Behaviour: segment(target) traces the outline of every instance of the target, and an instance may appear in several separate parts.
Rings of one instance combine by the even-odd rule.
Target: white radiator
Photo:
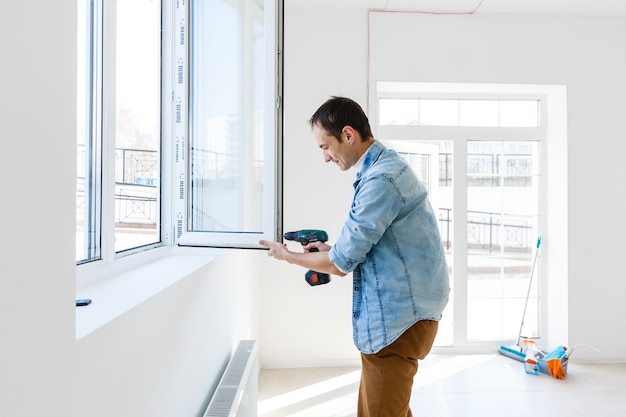
[[[241,340],[229,363],[205,412],[204,417],[257,417],[257,399],[259,371],[257,342],[253,340]]]

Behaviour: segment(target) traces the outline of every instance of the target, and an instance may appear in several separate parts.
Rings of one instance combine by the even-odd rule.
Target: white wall
[[[78,409],[98,408],[97,416],[199,416],[208,402],[237,342],[242,339],[258,339],[258,305],[257,300],[258,282],[255,278],[257,261],[260,252],[231,251],[209,265],[180,281],[108,324],[71,345],[73,352],[71,359],[76,369],[78,399],[74,400]]]
[[[350,171],[343,173],[333,164],[325,165],[322,153],[317,147],[311,135],[308,121],[317,107],[331,95],[346,95],[364,104],[366,96],[365,51],[365,13],[352,13],[294,9],[287,7],[285,12],[284,185],[284,230],[311,229],[322,229],[328,232],[331,245],[337,236],[349,209],[352,196],[354,173]],[[352,276],[332,277],[331,283],[311,288],[304,280],[305,269],[269,260],[264,265],[264,276],[261,301],[261,366],[269,367],[359,364],[359,356],[352,342],[351,316]],[[290,241],[291,248],[298,249],[299,244]]]
[[[563,293],[550,298],[546,309],[566,308],[569,320],[549,321],[554,333],[567,336],[568,340],[554,340],[572,346],[593,345],[602,351],[578,350],[572,360],[585,361],[626,361],[626,335],[614,326],[626,287],[620,259],[626,233],[624,187],[616,186],[626,175],[622,159],[626,129],[622,121],[626,88],[626,18],[590,18],[493,15],[477,16],[437,16],[391,13],[372,16],[371,73],[390,77],[383,81],[543,84],[567,86],[568,136],[558,163],[568,171],[567,180],[559,183],[568,190],[557,194],[560,200],[567,198],[566,210],[547,227],[568,220],[568,231],[554,227],[552,249],[545,235],[543,255],[548,262],[554,254],[549,279],[566,283]],[[327,230],[332,241],[338,233],[351,201],[353,172],[342,173],[334,166],[324,165],[321,153],[313,143],[307,121],[316,108],[331,95],[347,95],[365,106],[367,102],[368,56],[368,19],[366,10],[319,10],[287,7],[285,15],[285,194],[284,199],[285,229],[320,228]],[[261,359],[264,366],[351,363],[358,359],[352,346],[350,320],[350,277],[336,278],[328,286],[310,288],[300,281],[303,270],[268,260],[264,265],[265,276],[261,299],[262,333]],[[554,327],[568,326],[565,332]]]
[[[50,1],[3,2],[0,8],[0,40],[2,55],[0,70],[0,183],[3,194],[0,217],[0,415],[18,417],[39,416],[200,416],[238,339],[258,338],[258,278],[260,251],[234,251],[176,283],[80,340],[75,337],[75,241],[76,93],[75,69],[76,21],[76,0]]]
[[[351,277],[335,278],[330,285],[311,288],[303,282],[303,270],[267,259],[261,251],[236,251],[193,274],[80,340],[75,339],[74,319],[75,125],[75,0],[4,3],[0,7],[0,35],[3,56],[0,68],[0,182],[4,196],[0,205],[0,390],[0,415],[22,417],[37,415],[80,416],[87,410],[94,416],[149,415],[153,416],[198,415],[236,340],[259,336],[262,362],[268,366],[282,366],[356,363],[359,359],[352,344],[350,319]],[[580,350],[579,359],[624,360],[626,338],[616,321],[625,287],[620,260],[625,234],[623,177],[624,126],[620,117],[626,85],[620,74],[626,73],[624,19],[591,19],[519,17],[502,18],[471,17],[461,24],[465,30],[457,37],[460,22],[450,17],[414,16],[410,25],[423,27],[426,47],[420,50],[422,58],[412,74],[424,81],[567,83],[569,116],[567,161],[569,168],[568,312],[570,345],[591,344],[603,350],[601,354]],[[286,9],[285,180],[285,229],[323,228],[335,239],[351,201],[353,172],[341,173],[335,166],[325,165],[311,138],[307,120],[318,105],[331,95],[349,95],[364,105],[367,97],[367,16],[365,12]],[[393,34],[398,27],[395,22],[384,31]],[[497,57],[489,45],[499,43]],[[260,306],[258,330],[256,322],[257,302]],[[536,33],[528,44],[527,32]]]

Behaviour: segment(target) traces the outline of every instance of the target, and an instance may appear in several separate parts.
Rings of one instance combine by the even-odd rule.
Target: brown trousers
[[[423,320],[416,323],[391,344],[375,354],[361,354],[362,364],[362,369],[358,400],[358,417],[413,417],[409,405],[414,377],[418,368],[418,360],[424,359],[431,349],[438,329],[438,321]]]

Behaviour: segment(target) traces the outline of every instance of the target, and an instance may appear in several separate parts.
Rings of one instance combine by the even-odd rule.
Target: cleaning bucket
[[[562,379],[566,376],[569,358],[566,347],[559,346],[558,347],[549,352],[538,349],[534,350],[534,355],[538,364],[538,373],[542,373],[553,376],[558,379]],[[526,361],[526,353],[513,347],[500,346],[499,353],[523,363]]]

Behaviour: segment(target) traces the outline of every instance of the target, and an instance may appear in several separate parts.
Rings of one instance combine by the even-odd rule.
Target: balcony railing
[[[116,148],[115,155],[116,160],[115,181],[115,219],[116,225],[132,228],[155,228],[157,223],[158,203],[158,152],[154,151],[123,148]],[[84,173],[79,171],[77,186],[77,222],[82,223],[84,219],[85,203],[85,180]],[[79,169],[84,166],[85,153],[83,147],[78,147]]]
[[[531,236],[533,220],[531,216],[516,216],[490,212],[468,211],[468,248],[484,250],[491,252],[504,247],[506,251],[515,252],[527,252],[531,250],[536,237]],[[451,235],[452,209],[446,208],[439,208],[439,224],[442,240],[446,249],[450,249],[452,245]]]

